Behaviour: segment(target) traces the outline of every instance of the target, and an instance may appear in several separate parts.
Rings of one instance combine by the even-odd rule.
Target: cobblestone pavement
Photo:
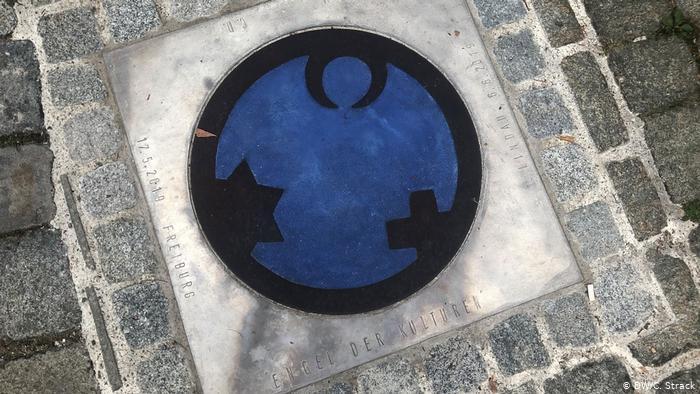
[[[510,393],[613,392],[631,391],[626,382],[664,385],[692,383],[700,390],[700,230],[684,211],[700,199],[700,96],[697,36],[700,25],[700,4],[695,0],[467,0],[521,125],[584,276],[585,282],[301,389],[300,393],[497,391]],[[164,261],[154,237],[106,75],[102,52],[262,2],[257,0],[0,0],[0,393],[49,392],[197,392],[198,384]],[[637,387],[642,393],[656,390]]]

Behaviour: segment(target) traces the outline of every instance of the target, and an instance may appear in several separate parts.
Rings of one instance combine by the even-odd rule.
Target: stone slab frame
[[[485,50],[471,15],[463,2],[451,0],[432,2],[411,1],[393,4],[370,1],[303,1],[269,3],[107,53],[105,59],[159,240],[165,254],[195,363],[205,392],[248,390],[275,392],[301,386],[374,359],[580,281],[580,272]],[[478,216],[467,240],[446,270],[422,291],[397,304],[369,314],[331,317],[295,311],[262,298],[231,275],[207,246],[192,210],[187,175],[188,155],[199,113],[211,90],[211,81],[220,81],[234,65],[258,47],[283,35],[320,26],[339,26],[371,31],[398,40],[426,57],[440,68],[461,94],[474,120],[481,144],[484,179]]]

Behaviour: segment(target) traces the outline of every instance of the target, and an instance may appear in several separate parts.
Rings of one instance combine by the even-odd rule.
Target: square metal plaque
[[[297,388],[581,281],[582,277],[482,43],[472,16],[463,1],[282,0],[270,2],[105,54],[112,83],[159,240],[165,256],[196,367],[205,392],[279,392]],[[457,243],[426,252],[425,269],[415,270],[403,281],[389,278],[390,285],[369,290],[382,277],[380,264],[371,263],[361,271],[305,283],[293,273],[270,274],[276,270],[242,265],[242,259],[256,265],[249,253],[256,239],[245,248],[216,232],[229,230],[225,224],[212,228],[209,223],[229,217],[223,212],[219,219],[216,209],[226,209],[226,201],[240,200],[234,189],[222,188],[233,197],[212,202],[199,197],[200,174],[211,170],[197,158],[215,148],[225,121],[243,83],[227,80],[233,71],[246,68],[259,77],[270,63],[250,61],[265,49],[273,64],[294,51],[274,43],[302,35],[294,42],[295,51],[319,50],[326,54],[353,48],[357,56],[368,64],[372,76],[392,90],[398,71],[375,66],[367,48],[388,45],[386,62],[409,68],[434,98],[441,94],[436,86],[447,83],[454,105],[437,97],[455,141],[465,140],[478,155],[476,168],[460,167],[460,174],[480,174],[471,198],[457,187],[453,205],[467,207],[464,215],[449,219],[426,233],[441,233],[430,245],[442,245],[451,233],[438,226],[459,226],[465,214],[469,220]],[[405,203],[405,218],[418,211],[421,201],[434,209],[431,218],[443,218],[445,201],[439,194],[416,192]],[[254,172],[258,184],[253,185],[274,194],[251,153],[249,167],[238,165],[242,179]],[[248,116],[255,121],[266,116],[291,124],[302,116],[291,111],[277,118],[255,104]],[[313,97],[313,61],[324,63],[312,51],[308,58],[306,79]],[[388,240],[399,245],[414,235],[409,226],[408,230]],[[325,91],[316,89],[316,101],[324,103]],[[340,89],[330,99],[343,99],[348,92]],[[387,232],[408,222],[387,223]],[[284,85],[278,88],[279,97],[290,94]],[[356,284],[364,290],[336,290]],[[437,269],[432,263],[448,251]],[[440,70],[434,77],[425,77],[427,70]],[[230,226],[241,227],[234,214]],[[280,172],[271,171],[268,179],[276,179]],[[225,182],[211,177],[213,186]],[[333,67],[355,67],[341,62]],[[412,63],[417,53],[423,60]]]

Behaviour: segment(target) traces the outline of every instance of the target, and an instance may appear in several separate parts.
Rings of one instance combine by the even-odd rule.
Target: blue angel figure
[[[323,107],[311,96],[305,80],[305,68],[309,57],[303,56],[289,61],[271,70],[253,84],[240,98],[230,113],[220,136],[216,158],[216,178],[225,180],[245,159],[259,184],[285,190],[273,214],[284,242],[258,242],[252,254],[257,261],[278,275],[294,283],[321,289],[348,289],[374,284],[401,272],[416,259],[416,249],[390,249],[385,225],[390,220],[410,216],[409,199],[411,192],[432,189],[440,212],[451,210],[457,186],[457,158],[451,133],[441,109],[423,86],[399,68],[387,63],[387,77],[383,90],[373,102],[361,108],[353,107],[370,89],[372,77],[369,67],[362,60],[352,57],[338,57],[326,65],[322,78],[323,91],[338,108]]]

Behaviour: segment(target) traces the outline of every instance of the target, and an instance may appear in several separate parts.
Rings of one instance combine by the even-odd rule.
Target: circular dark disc
[[[410,48],[380,35],[346,28],[326,28],[289,35],[258,49],[228,73],[205,104],[192,142],[189,173],[192,200],[197,219],[212,249],[235,276],[259,294],[281,304],[307,312],[327,314],[353,314],[379,309],[407,298],[436,278],[458,252],[475,218],[481,187],[481,157],[476,131],[464,102],[447,78],[434,65]]]

